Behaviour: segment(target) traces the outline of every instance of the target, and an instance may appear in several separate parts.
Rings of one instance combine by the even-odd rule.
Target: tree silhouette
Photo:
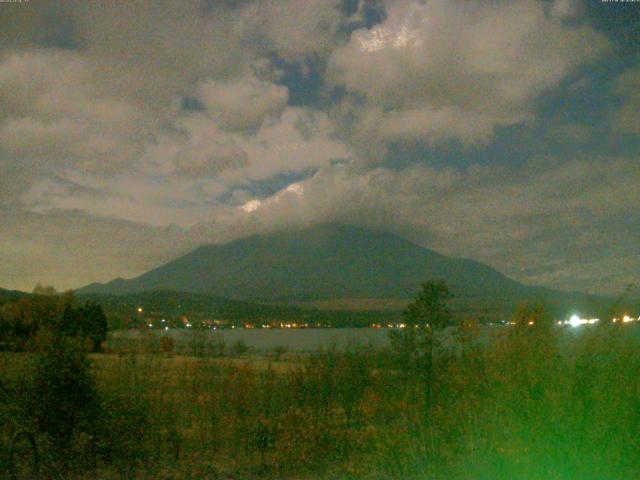
[[[450,325],[452,317],[447,302],[452,296],[445,282],[440,280],[436,281],[427,281],[422,284],[422,289],[416,296],[413,302],[408,305],[404,315],[407,325],[420,327],[434,330],[438,330]]]
[[[409,337],[416,340],[412,342],[404,342],[408,344],[412,343],[418,350],[417,354],[419,367],[422,371],[425,388],[424,410],[425,420],[428,420],[428,415],[433,403],[433,381],[434,333],[450,325],[452,321],[452,316],[447,304],[452,295],[444,281],[437,280],[423,282],[421,290],[416,296],[413,302],[408,305],[404,313],[406,328],[405,338]]]

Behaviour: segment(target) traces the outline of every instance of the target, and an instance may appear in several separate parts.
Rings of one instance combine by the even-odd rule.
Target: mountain
[[[414,296],[423,281],[430,279],[443,279],[454,293],[454,311],[459,317],[471,315],[486,319],[509,316],[519,302],[540,302],[545,304],[552,315],[565,316],[573,312],[593,315],[606,313],[614,301],[609,298],[525,285],[511,279],[485,264],[471,260],[448,257],[417,245],[392,233],[345,225],[325,224],[306,228],[298,228],[244,238],[220,245],[204,246],[133,279],[117,279],[105,284],[92,284],[78,290],[78,294],[121,295],[152,291],[167,290],[222,297],[249,302],[299,304],[336,310],[351,302],[360,310],[378,310],[385,305],[391,310],[399,310]]]
[[[298,228],[245,238],[220,245],[206,245],[131,280],[117,279],[105,284],[92,284],[78,290],[78,294],[121,295],[151,291],[168,290],[221,297],[248,302],[296,304],[334,310],[353,304],[353,310],[390,310],[400,310],[415,294],[424,280],[443,279],[454,293],[454,312],[460,317],[472,315],[482,319],[507,318],[519,302],[539,302],[545,304],[552,315],[563,318],[573,312],[589,315],[607,315],[615,301],[609,298],[524,285],[480,262],[445,256],[387,232],[345,225],[325,224],[306,228]]]
[[[28,296],[30,295],[24,292],[13,290],[8,290],[0,288],[0,303],[4,303],[5,301],[9,301]]]
[[[257,235],[220,245],[203,246],[188,254],[130,280],[118,279],[103,285],[93,284],[79,290],[78,293],[122,294],[154,290],[173,290],[194,293],[212,294],[235,299],[269,302],[284,301],[304,301],[353,298],[411,298],[424,280],[432,278],[444,279],[454,291],[464,291],[468,294],[484,292],[519,292],[524,286],[484,264],[470,260],[447,257],[408,241],[391,233],[344,225],[326,224],[309,228],[294,229],[263,235]]]

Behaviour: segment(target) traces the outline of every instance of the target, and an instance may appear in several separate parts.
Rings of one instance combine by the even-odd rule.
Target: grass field
[[[607,480],[640,478],[640,345],[636,326],[585,328],[579,335],[569,329],[503,328],[490,345],[480,344],[474,326],[459,328],[457,354],[442,350],[437,356],[432,380],[433,402],[425,409],[425,386],[419,360],[402,350],[355,347],[341,351],[328,350],[311,355],[285,356],[280,362],[270,356],[235,358],[190,357],[158,353],[90,354],[90,377],[94,380],[105,420],[99,429],[78,426],[70,437],[69,463],[63,470],[68,478],[134,478],[435,479],[554,479]],[[0,405],[3,450],[22,421],[27,428],[37,428],[30,421],[30,410],[38,411],[38,398],[24,401],[39,355],[4,352],[0,358],[0,376],[5,394]],[[55,479],[61,470],[49,448],[56,439],[38,436],[42,475]],[[106,446],[104,455],[93,444]]]

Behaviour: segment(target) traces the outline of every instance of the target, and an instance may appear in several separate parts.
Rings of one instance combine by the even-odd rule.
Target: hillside
[[[9,301],[24,297],[30,295],[28,294],[20,291],[14,290],[9,290],[0,288],[0,304]]]

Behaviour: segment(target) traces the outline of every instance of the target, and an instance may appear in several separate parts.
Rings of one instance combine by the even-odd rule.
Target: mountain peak
[[[325,223],[307,227],[292,228],[262,235],[255,235],[220,245],[205,245],[184,256],[131,280],[115,280],[99,287],[91,284],[78,293],[114,293],[119,294],[153,290],[174,290],[218,295],[231,298],[268,302],[281,301],[304,301],[355,298],[411,298],[424,280],[437,278],[445,280],[453,290],[469,292],[514,290],[523,286],[485,265],[468,260],[447,257],[417,245],[390,232],[337,223]]]

